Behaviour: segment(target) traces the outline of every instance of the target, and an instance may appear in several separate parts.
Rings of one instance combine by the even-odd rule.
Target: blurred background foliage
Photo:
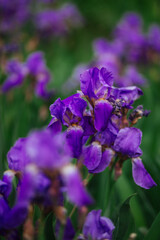
[[[160,0],[129,0],[131,1],[121,0],[114,1],[112,0],[74,0],[73,3],[76,4],[84,18],[84,25],[80,28],[72,31],[66,37],[62,38],[42,39],[36,49],[44,51],[47,64],[52,74],[52,79],[50,87],[55,89],[55,97],[48,103],[34,97],[30,100],[26,101],[26,97],[24,93],[25,86],[16,89],[7,95],[0,95],[0,175],[7,168],[6,157],[7,152],[14,143],[17,138],[26,136],[31,129],[39,128],[48,124],[50,119],[48,107],[59,96],[62,98],[66,97],[65,93],[61,91],[62,85],[71,74],[75,66],[79,63],[89,62],[93,58],[92,45],[93,40],[98,37],[104,37],[109,38],[111,32],[119,20],[125,12],[132,11],[137,12],[141,15],[144,22],[144,31],[152,23],[156,23],[160,24]],[[129,233],[133,232],[137,233],[137,239],[142,240],[144,235],[150,228],[160,209],[160,113],[160,68],[156,66],[149,68],[144,66],[142,70],[144,75],[148,80],[147,87],[143,88],[144,94],[136,103],[136,105],[143,104],[145,109],[150,109],[151,113],[148,118],[141,119],[137,125],[142,130],[143,134],[141,147],[143,151],[143,158],[144,164],[157,184],[157,187],[147,190],[142,189],[135,184],[132,178],[130,160],[124,164],[122,176],[118,180],[109,193],[106,192],[107,178],[107,170],[102,173],[96,175],[89,184],[88,188],[95,200],[95,208],[102,208],[104,214],[108,217],[110,217],[116,221],[115,210],[118,214],[119,207],[131,194],[138,193],[129,200],[130,205],[123,206],[123,221],[126,227],[121,236],[119,232],[116,239],[122,240],[129,239]],[[28,52],[27,47],[28,41],[32,39],[34,34],[30,26],[26,26],[27,32],[26,42],[22,42],[21,49],[23,59],[26,59]],[[149,240],[160,240],[160,233],[158,227],[151,231],[154,232]],[[110,195],[107,210],[105,203],[108,193]],[[4,75],[0,73],[1,83],[4,79]],[[73,217],[76,222],[76,213]],[[60,0],[60,4],[66,2]]]

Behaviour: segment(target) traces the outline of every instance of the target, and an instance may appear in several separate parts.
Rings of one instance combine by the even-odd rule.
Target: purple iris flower
[[[101,217],[101,210],[94,210],[90,212],[87,217],[85,223],[83,227],[83,234],[85,238],[86,239],[101,240],[109,239],[111,240],[112,238],[112,233],[115,227],[114,226],[114,225],[110,219],[105,217]]]
[[[78,123],[83,121],[83,114],[87,105],[86,101],[81,98],[80,95],[81,94],[75,94],[63,100],[60,99],[60,98],[55,101],[50,107],[51,116],[54,118],[55,118],[62,123],[67,126],[69,126],[72,124],[78,124]]]
[[[13,170],[20,171],[25,174],[27,166],[31,166],[31,171],[33,166],[33,170],[36,168],[38,172],[37,174],[35,173],[34,179],[31,180],[35,182],[35,185],[33,192],[33,197],[24,198],[28,203],[33,198],[43,197],[50,184],[50,183],[46,177],[46,172],[56,172],[55,176],[61,176],[62,180],[64,183],[65,190],[70,201],[74,203],[78,206],[82,206],[88,204],[92,202],[91,198],[85,190],[82,183],[81,178],[77,169],[70,164],[71,158],[70,149],[66,141],[66,135],[61,133],[53,134],[53,131],[46,129],[47,130],[36,131],[32,132],[25,140],[19,139],[16,143],[11,149],[8,154],[8,161]],[[20,188],[28,189],[23,186],[28,179],[27,174],[26,176],[20,185]],[[29,196],[32,194],[32,188],[30,193],[28,193],[28,190],[21,192],[20,196],[25,194],[29,194]],[[41,169],[42,173],[38,171]],[[75,142],[75,147],[77,147],[76,144]],[[43,185],[41,182],[42,179]],[[49,176],[50,179],[50,173]]]
[[[50,111],[53,118],[50,123],[48,127],[52,129],[52,130],[56,128],[55,127],[61,123],[69,127],[66,134],[67,141],[69,145],[72,152],[72,156],[77,158],[81,155],[82,147],[82,140],[84,131],[82,127],[83,123],[84,123],[83,116],[85,110],[87,106],[87,102],[79,96],[81,95],[79,94],[75,94],[63,100],[59,99],[56,100],[50,107]]]
[[[90,100],[95,99],[103,99],[107,100],[111,95],[114,99],[122,99],[128,103],[132,104],[135,100],[139,98],[139,96],[143,94],[141,90],[138,88],[134,86],[130,87],[118,88],[113,87],[113,78],[111,73],[106,70],[108,69],[102,68],[100,70],[97,68],[92,68],[83,73],[80,77],[81,85],[81,89],[84,95],[88,97]]]
[[[66,34],[69,30],[70,28],[80,26],[83,21],[82,17],[79,12],[75,5],[71,4],[66,4],[62,6],[61,7],[61,8],[53,10],[44,10],[38,13],[37,14],[35,18],[35,25],[39,32],[41,33],[43,37],[46,36],[55,35],[59,36]]]
[[[6,200],[2,197],[0,197],[0,203],[1,201],[0,208],[2,208],[2,210],[0,212],[0,220],[1,218],[0,224],[1,222],[0,229],[12,229],[17,227],[22,224],[25,220],[27,216],[29,203],[34,196],[34,192],[36,185],[36,178],[37,170],[32,166],[33,167],[29,166],[28,167],[25,172],[22,180],[20,189],[18,195],[15,205],[11,208],[9,206]],[[15,220],[16,218],[16,222]]]
[[[9,62],[8,63],[6,67],[6,71],[7,71],[9,75],[5,82],[4,82],[2,86],[2,90],[4,93],[9,91],[11,89],[18,86],[21,86],[23,83],[27,74],[27,69],[24,64],[22,64],[16,60],[12,60]]]
[[[140,158],[138,157],[142,155],[142,151],[139,147],[139,146],[141,142],[142,133],[139,129],[135,128],[131,127],[133,128],[124,128],[120,130],[114,143],[114,150],[120,153],[124,156],[128,156],[128,157],[132,158],[132,172],[135,183],[143,188],[144,188],[148,189],[154,186],[156,186],[156,184],[153,180],[150,175],[144,167],[142,162]]]
[[[15,60],[10,61],[7,65],[6,70],[9,76],[3,84],[2,87],[2,92],[6,92],[15,87],[21,86],[25,80],[27,76],[32,77],[32,86],[34,87],[35,93],[38,97],[42,98],[47,99],[54,93],[52,92],[47,90],[47,85],[50,81],[51,80],[51,76],[49,71],[46,65],[46,63],[44,59],[44,56],[42,52],[37,52],[30,54],[28,58],[25,63],[21,63]]]
[[[46,98],[46,99],[50,97],[52,93],[48,91],[47,90],[46,88],[48,83],[50,82],[51,78],[50,72],[49,71],[46,65],[46,64],[43,53],[41,52],[37,52],[30,54],[26,62],[26,65],[28,69],[30,75],[34,77],[36,82],[35,87],[35,92],[37,96],[44,98]]]
[[[19,138],[14,145],[9,151],[7,155],[7,157],[9,168],[15,171],[23,171],[23,170],[27,163],[27,161],[24,151],[24,146],[26,142],[26,138]]]

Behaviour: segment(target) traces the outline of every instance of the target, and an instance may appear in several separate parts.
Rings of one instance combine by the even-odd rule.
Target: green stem
[[[106,190],[104,195],[104,199],[103,204],[104,215],[108,215],[107,214],[109,207],[110,200],[112,188],[115,182],[116,181],[112,178],[112,174],[115,166],[118,160],[118,156],[116,156],[110,170],[109,171],[107,175],[106,180],[105,186],[106,186],[105,190]]]

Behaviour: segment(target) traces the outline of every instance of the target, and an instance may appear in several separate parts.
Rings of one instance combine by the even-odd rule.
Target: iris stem
[[[107,175],[106,182],[106,191],[104,195],[103,207],[104,211],[104,215],[107,215],[107,213],[109,205],[111,194],[112,188],[115,182],[115,181],[112,177],[112,173],[116,164],[118,160],[118,156],[116,156],[110,170]]]

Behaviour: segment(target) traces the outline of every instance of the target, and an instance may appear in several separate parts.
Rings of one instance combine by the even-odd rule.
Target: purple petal
[[[10,229],[15,228],[22,224],[23,224],[23,223],[27,217],[28,212],[28,208],[26,206],[19,204],[18,204],[10,210],[7,214],[4,219],[4,228],[6,229]],[[16,218],[16,222],[15,220]]]
[[[84,130],[84,136],[90,136],[94,134],[96,130],[95,129],[93,123],[92,117],[90,116],[84,116],[83,118],[83,122],[82,126]]]
[[[145,168],[143,164],[141,159],[139,158],[133,158],[132,161],[132,173],[135,183],[141,187],[147,189],[149,189],[155,186],[157,186],[157,185],[152,178]]]
[[[84,148],[84,164],[88,169],[89,170],[94,170],[100,163],[102,156],[102,149],[101,145],[97,142],[93,142],[91,145]]]
[[[15,175],[15,172],[11,170],[6,170],[8,171],[5,171],[3,175],[3,179],[2,179],[3,181],[7,186],[6,190],[5,188],[4,196],[7,198],[10,194],[12,190],[12,182]]]
[[[110,86],[114,85],[113,84],[113,77],[111,72],[107,71],[107,69],[105,68],[101,68],[100,72],[106,84],[108,84]]]
[[[8,213],[10,210],[10,209],[6,201],[2,195],[0,195],[0,229],[6,227],[4,225],[5,217]]]
[[[100,220],[102,227],[103,225],[103,230],[104,232],[102,236],[103,239],[109,239],[111,240],[112,238],[112,233],[115,228],[114,224],[112,222],[109,218],[103,217],[101,217]]]
[[[62,171],[63,179],[66,186],[67,195],[70,201],[78,206],[82,206],[90,204],[93,202],[91,197],[90,196],[86,191],[82,183],[82,181],[78,171],[75,166],[71,166],[67,165],[69,166],[64,167]]]
[[[113,108],[111,104],[106,100],[98,100],[97,102],[96,100],[94,111],[95,118],[94,122],[95,124],[95,128],[99,131],[101,131],[105,129],[106,127],[107,129],[108,122],[111,116],[111,115]]]
[[[65,106],[61,99],[59,98],[51,105],[50,105],[49,109],[51,113],[51,116],[54,117],[55,117],[62,122],[62,117]]]
[[[60,121],[56,119],[58,118],[55,117],[54,116],[48,125],[49,126],[46,128],[52,129],[50,130],[54,133],[58,133],[61,132],[62,128],[62,125]]]
[[[80,86],[82,91],[84,95],[88,96],[90,98],[96,98],[96,96],[94,92],[94,88],[92,80],[92,75],[93,69],[88,69],[90,70],[86,70],[83,74],[80,75]],[[94,77],[94,74],[93,75]]]
[[[44,130],[38,131],[35,131],[28,136],[27,139],[25,146],[25,153],[29,162],[34,163],[38,166],[42,168],[60,168],[66,164],[70,162],[70,150],[66,142],[66,138],[65,134],[61,134],[61,133],[57,134],[53,134],[53,132],[48,129]]]
[[[20,86],[21,86],[24,80],[24,76],[20,74],[14,74],[16,73],[12,74],[6,79],[7,80],[3,83],[2,87],[2,91],[5,92],[6,92],[15,87]]]
[[[116,138],[118,133],[118,129],[115,124],[114,124],[110,121],[109,120],[107,128],[103,131],[102,132],[98,132],[96,136],[96,140],[100,142],[103,145],[111,146],[114,142]]]
[[[40,82],[38,82],[35,87],[35,94],[39,97],[45,99],[46,99],[50,98],[53,94],[53,92],[52,91],[48,91],[46,88],[46,83]]]
[[[30,74],[35,75],[43,69],[45,68],[45,64],[43,52],[39,52],[41,51],[30,54],[27,60],[26,65],[28,68],[30,72]]]
[[[129,87],[126,87],[114,89],[113,87],[113,92],[116,93],[112,95],[116,98],[120,98],[127,102],[128,103],[132,102],[136,100],[142,95],[143,95],[143,93],[141,89],[137,87],[133,86]]]
[[[142,134],[142,133],[139,129],[131,127],[132,128],[124,128],[119,131],[116,139],[114,143],[114,150],[118,152],[120,152],[124,155],[126,155],[130,157],[134,156],[137,152],[138,151],[139,153],[139,146],[141,142]]]
[[[81,154],[82,150],[82,144],[83,130],[81,126],[73,126],[72,128],[72,126],[68,128],[67,131],[66,135],[67,141],[72,153],[72,155],[74,158],[78,158]]]
[[[74,115],[79,117],[82,118],[83,118],[83,113],[85,109],[87,106],[87,102],[81,98],[80,97],[78,98],[79,97],[74,97],[72,100],[72,101],[69,106],[69,107],[71,111]]]
[[[113,155],[113,151],[110,149],[104,149],[106,150],[102,153],[102,157],[99,166],[94,169],[88,172],[93,173],[98,173],[104,171],[108,166],[110,163],[112,159]]]

